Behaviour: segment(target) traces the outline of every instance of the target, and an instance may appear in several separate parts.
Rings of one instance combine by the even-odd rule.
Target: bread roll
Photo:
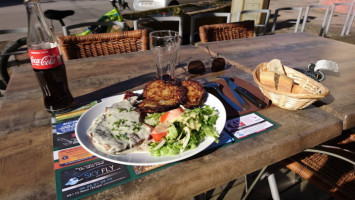
[[[259,79],[260,77],[260,83],[264,85],[272,88],[275,89],[276,83],[275,78],[276,80],[275,72],[269,71],[261,71],[260,74]]]
[[[292,88],[292,91],[290,92],[297,94],[308,94],[309,93],[306,89],[302,87],[297,84],[294,84]]]
[[[286,92],[291,93],[293,85],[293,79],[289,77],[288,77],[285,75],[280,75],[278,79],[277,90],[284,92]]]
[[[267,63],[267,71],[272,71],[279,75],[286,75],[286,73],[282,64],[280,60],[278,59],[273,59]]]

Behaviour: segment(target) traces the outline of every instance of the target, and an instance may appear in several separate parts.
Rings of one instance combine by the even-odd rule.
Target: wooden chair
[[[355,199],[355,133],[345,132],[340,136],[330,141],[311,149],[308,149],[303,152],[282,161],[281,163],[308,181],[337,199],[341,199],[346,200]]]
[[[148,38],[146,29],[138,29],[140,30],[118,32],[116,33],[110,33],[94,34],[82,36],[73,36],[73,35],[58,37],[58,41],[65,60],[93,57],[105,55],[117,54],[128,53],[146,50],[148,49]]]
[[[199,29],[199,33],[201,41],[201,43],[204,43],[212,41],[218,41],[234,39],[247,38],[253,37],[254,35],[254,21],[252,20],[249,20],[245,21],[237,22],[218,24],[200,26]]]

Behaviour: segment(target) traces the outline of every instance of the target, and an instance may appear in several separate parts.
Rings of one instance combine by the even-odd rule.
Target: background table
[[[297,111],[289,111],[274,107],[263,110],[259,112],[282,126],[271,131],[198,157],[190,159],[120,186],[105,191],[89,197],[87,199],[187,199],[290,156],[335,137],[341,134],[342,124],[339,119],[312,105],[306,109]],[[5,184],[0,185],[0,199],[56,199],[53,160],[52,130],[49,113],[44,110],[42,95],[30,66],[14,70],[3,101],[0,106],[0,181]],[[66,63],[70,88],[77,103],[84,102],[124,92],[126,90],[140,89],[156,75],[150,51],[134,53],[68,61]],[[236,76],[245,80],[252,82],[252,76],[230,65],[223,72],[211,73],[209,69],[212,59],[209,54],[199,48],[191,46],[184,46],[181,50],[180,60],[181,64],[177,71],[178,77],[201,78],[212,80],[221,75]],[[200,76],[190,75],[186,72],[187,65],[191,60],[203,60],[208,68],[206,74]],[[255,44],[251,38],[250,45]]]
[[[321,59],[330,60],[338,63],[339,73],[335,73],[328,71],[324,71],[326,78],[322,83],[330,89],[330,95],[326,98],[322,100],[323,104],[319,107],[342,120],[344,130],[355,127],[355,61],[354,57],[355,53],[355,45],[316,36],[304,33],[296,33],[291,34],[264,36],[255,38],[217,42],[213,42],[197,45],[202,49],[206,51],[206,45],[215,56],[217,53],[239,69],[251,74],[257,65],[262,62],[267,62],[275,58],[280,59],[284,65],[289,67],[307,69],[307,64],[314,63]]]

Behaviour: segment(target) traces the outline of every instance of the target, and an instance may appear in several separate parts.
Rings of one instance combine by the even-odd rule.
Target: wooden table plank
[[[109,189],[87,198],[94,199],[186,199],[232,180],[243,175],[251,172],[295,154],[307,148],[311,147],[335,137],[341,134],[342,125],[340,120],[315,107],[311,106],[305,110],[295,111],[289,111],[274,107],[262,110],[262,114],[280,124],[279,128],[271,131],[215,151],[203,156],[196,157],[138,179],[129,183]],[[0,108],[0,160],[0,180],[6,184],[0,185],[0,199],[54,199],[56,194],[53,165],[52,129],[50,123],[50,115],[44,111],[41,92],[36,84],[34,76],[30,67],[24,68],[14,71]],[[100,98],[111,95],[121,93],[128,89],[133,90],[142,88],[146,82],[154,78],[155,69],[149,52],[139,52],[141,53],[118,55],[71,61],[66,62],[70,88],[77,101],[81,101]],[[236,76],[245,80],[252,81],[251,75],[237,69],[230,65],[223,71],[212,74],[209,69],[212,60],[207,53],[198,48],[188,46],[182,48],[180,58],[181,68],[177,69],[178,77],[201,78],[213,80],[222,75]],[[205,62],[208,71],[201,76],[191,75],[186,72],[188,62],[199,59]]]
[[[323,59],[337,62],[339,67],[339,73],[325,71],[326,79],[321,83],[330,89],[330,95],[321,101],[323,102],[322,109],[336,116],[342,120],[344,130],[355,127],[355,76],[352,75],[355,73],[355,62],[354,58],[355,52],[355,45],[315,36],[304,33],[296,33],[292,34],[275,35],[244,39],[218,42],[213,42],[197,45],[202,49],[206,51],[206,45],[215,56],[218,52],[219,55],[238,68],[252,74],[255,67],[262,62],[267,62],[275,58],[280,59],[284,65],[294,68],[300,68],[305,69],[309,63],[313,63]]]

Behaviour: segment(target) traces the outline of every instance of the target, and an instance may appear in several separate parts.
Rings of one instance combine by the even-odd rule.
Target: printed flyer
[[[65,168],[59,171],[57,179],[59,185],[61,189],[61,198],[57,199],[69,199],[76,198],[85,194],[89,194],[117,183],[121,182],[130,178],[129,172],[125,166],[119,164],[113,163],[103,160],[96,160],[93,162],[78,166]]]
[[[280,126],[279,125],[271,120],[264,117],[257,113],[250,113],[237,118],[231,119],[227,121],[225,126],[225,130],[228,134],[232,134],[234,136],[238,139],[242,139],[252,135],[254,136],[260,133],[262,133],[276,128]]]

